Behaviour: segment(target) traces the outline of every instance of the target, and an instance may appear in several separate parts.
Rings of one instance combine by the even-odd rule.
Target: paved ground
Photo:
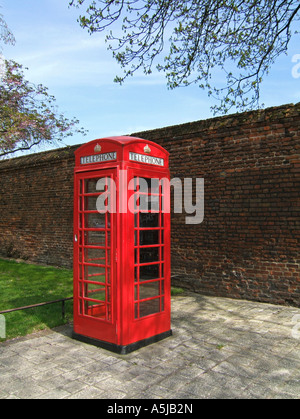
[[[191,293],[172,299],[173,312],[172,319],[173,336],[165,340],[128,355],[116,355],[104,350],[70,339],[71,326],[43,332],[0,344],[0,398],[26,398],[77,399],[81,398],[114,399],[155,399],[246,398],[300,398],[300,309],[221,298],[205,297]]]

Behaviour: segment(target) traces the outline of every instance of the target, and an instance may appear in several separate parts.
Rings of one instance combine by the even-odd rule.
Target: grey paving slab
[[[300,329],[295,322],[300,314],[300,309],[253,302],[202,296],[198,294],[188,293],[172,298],[172,322],[173,336],[127,355],[118,355],[71,339],[72,324],[5,342],[0,344],[0,399],[181,399],[238,399],[242,398],[300,399],[300,335],[296,333]]]

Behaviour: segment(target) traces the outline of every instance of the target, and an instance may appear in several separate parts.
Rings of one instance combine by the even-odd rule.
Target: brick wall
[[[74,150],[78,147],[70,147],[70,148],[41,153],[0,162],[0,243],[0,254],[10,257],[27,259],[41,263],[67,267],[72,267],[73,207],[72,209],[73,193]]]
[[[198,225],[185,225],[185,214],[172,214],[172,265],[173,283],[207,294],[300,306],[299,208],[300,134],[300,103],[280,107],[211,119],[192,123],[132,134],[159,143],[170,152],[171,173],[173,177],[197,177],[205,179],[205,217],[203,223]],[[72,204],[74,152],[77,146],[68,148],[0,162],[1,185],[0,224],[0,253],[16,257],[24,257],[40,262],[65,266],[72,266]]]

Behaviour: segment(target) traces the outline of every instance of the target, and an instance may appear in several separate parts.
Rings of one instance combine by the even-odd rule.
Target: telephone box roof
[[[139,143],[152,144],[156,147],[160,149],[165,153],[170,154],[163,147],[156,143],[150,140],[148,140],[136,137],[126,136],[113,136],[111,137],[105,137],[97,139],[94,140],[88,143],[84,144],[75,151],[75,154],[80,153],[82,149],[83,148],[84,148],[88,145],[102,141],[108,142],[117,143],[122,146],[124,146],[135,143]]]

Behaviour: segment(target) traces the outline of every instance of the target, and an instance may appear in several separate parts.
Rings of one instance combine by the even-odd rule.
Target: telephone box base
[[[172,335],[172,330],[168,331],[143,340],[138,341],[128,345],[123,346],[121,345],[117,345],[112,343],[99,340],[82,335],[78,334],[74,332],[72,334],[72,338],[76,340],[102,348],[118,354],[128,354],[134,351],[146,346],[160,341]]]

